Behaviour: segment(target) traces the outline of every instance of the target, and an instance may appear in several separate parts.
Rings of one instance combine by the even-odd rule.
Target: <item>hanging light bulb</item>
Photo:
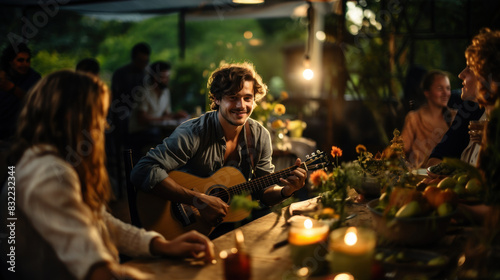
[[[304,68],[305,68],[302,74],[305,80],[310,80],[314,77],[314,73],[310,66],[310,60],[308,55],[306,55],[304,61]]]

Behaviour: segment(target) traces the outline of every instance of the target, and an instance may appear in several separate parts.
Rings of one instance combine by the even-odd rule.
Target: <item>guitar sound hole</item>
[[[226,203],[229,203],[230,197],[229,191],[225,187],[215,186],[209,190],[208,195],[214,196],[219,198]]]

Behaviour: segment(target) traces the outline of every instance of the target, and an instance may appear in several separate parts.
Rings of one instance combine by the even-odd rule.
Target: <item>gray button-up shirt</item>
[[[239,162],[223,162],[226,149],[226,142],[222,127],[219,121],[217,111],[210,111],[198,118],[188,120],[176,128],[174,132],[161,143],[147,153],[134,167],[131,174],[131,181],[137,187],[145,191],[149,191],[156,185],[165,179],[170,171],[177,170],[201,177],[208,177],[223,166],[233,166],[239,169],[248,181],[252,176],[251,160],[248,155],[246,130],[242,129],[243,136],[238,144],[237,149],[239,156]],[[259,177],[274,172],[274,166],[272,162],[272,146],[269,131],[255,120],[249,118],[248,122],[252,135],[254,151],[254,177]]]

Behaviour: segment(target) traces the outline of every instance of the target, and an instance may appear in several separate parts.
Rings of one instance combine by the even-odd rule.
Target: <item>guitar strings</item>
[[[268,186],[279,183],[279,178],[286,178],[285,174],[297,168],[299,166],[291,166],[275,173],[269,174],[269,176],[265,176],[257,178],[253,180],[240,184],[234,186],[227,190],[225,189],[222,191],[219,190],[211,195],[221,198],[224,201],[229,201],[230,195],[228,194],[241,194],[247,187],[249,185],[252,192],[259,189],[263,186]],[[314,162],[320,158],[313,158],[314,159],[309,159],[304,163],[308,166],[313,162]],[[322,154],[321,158],[325,158]],[[252,185],[257,185],[255,187]]]

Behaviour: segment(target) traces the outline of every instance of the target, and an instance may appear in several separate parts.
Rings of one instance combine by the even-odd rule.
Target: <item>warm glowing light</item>
[[[358,26],[361,26],[364,17],[363,13],[363,9],[355,4],[354,2],[350,1],[348,1],[346,5],[347,7],[346,18],[350,20],[350,21]]]
[[[313,226],[312,220],[310,219],[306,219],[304,222],[304,227],[307,229],[311,229]]]
[[[355,25],[350,25],[349,28],[349,32],[353,35],[357,35],[359,32],[359,27]]]
[[[310,69],[306,69],[303,71],[303,75],[304,79],[309,80],[311,80],[314,76],[314,72]]]
[[[253,33],[250,31],[245,31],[244,34],[244,38],[247,39],[251,39],[253,37]]]
[[[301,268],[297,271],[297,275],[300,277],[304,277],[308,276],[309,272],[309,269],[307,267],[303,267]]]
[[[324,41],[326,39],[326,35],[325,32],[321,31],[317,31],[316,34],[316,38],[320,41]]]
[[[251,46],[258,46],[263,44],[263,41],[259,39],[251,39],[248,41]]]
[[[305,17],[307,16],[308,4],[305,4],[298,6],[294,8],[294,10],[292,14],[292,16],[298,18]]]
[[[465,254],[462,254],[459,258],[457,264],[458,262],[458,266],[462,266],[465,262],[466,260],[466,258]]]
[[[227,258],[228,255],[227,251],[221,251],[219,255],[221,259],[223,259]]]
[[[344,239],[344,241],[347,245],[352,246],[356,244],[357,242],[357,234],[356,228],[352,227],[350,227],[346,232]]]
[[[257,4],[262,3],[265,1],[263,0],[232,0],[233,3],[244,4]]]
[[[347,273],[341,273],[337,275],[334,278],[334,280],[354,280],[354,278],[351,274]]]

